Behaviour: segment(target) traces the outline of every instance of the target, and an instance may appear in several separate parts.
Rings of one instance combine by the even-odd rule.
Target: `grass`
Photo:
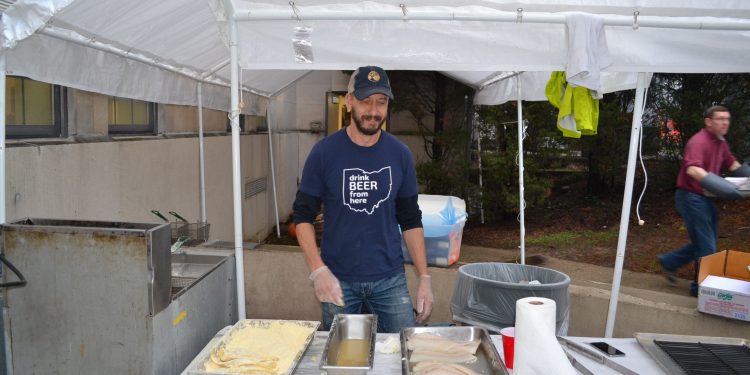
[[[527,236],[525,244],[552,247],[569,246],[576,245],[580,246],[593,245],[601,245],[617,239],[618,232],[611,230],[606,231],[568,231],[532,236]]]

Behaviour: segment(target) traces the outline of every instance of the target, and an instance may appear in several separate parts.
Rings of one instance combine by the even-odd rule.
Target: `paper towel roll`
[[[565,375],[569,374],[576,375],[577,371],[571,365],[556,338],[555,332],[556,326],[556,305],[554,300],[537,297],[527,297],[516,301],[515,340],[513,375],[545,375],[550,374]]]

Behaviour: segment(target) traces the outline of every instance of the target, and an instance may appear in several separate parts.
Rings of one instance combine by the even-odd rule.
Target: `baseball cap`
[[[358,100],[362,100],[376,93],[384,94],[392,100],[394,99],[390,84],[389,79],[386,73],[382,68],[375,66],[365,66],[357,69],[351,76],[348,87],[348,92],[353,94]]]

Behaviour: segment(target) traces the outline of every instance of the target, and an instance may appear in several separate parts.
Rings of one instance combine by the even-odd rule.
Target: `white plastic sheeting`
[[[517,85],[519,84],[517,79],[501,79],[486,86],[482,86],[477,89],[474,100],[475,104],[481,104],[488,105],[501,104],[510,101],[517,100]],[[517,76],[523,89],[521,99],[525,101],[546,101],[545,87],[550,78],[550,72],[523,72]],[[609,93],[624,90],[635,88],[638,73],[606,72],[602,74],[602,89],[603,93]],[[460,77],[463,72],[448,72],[448,75],[454,77]]]
[[[546,72],[565,69],[567,55],[565,35],[564,12],[586,12],[604,17],[606,36],[613,64],[605,69],[604,76],[611,72],[745,72],[750,60],[750,31],[702,30],[654,28],[641,25],[682,22],[685,27],[750,27],[750,3],[741,1],[686,2],[674,0],[629,1],[517,1],[415,0],[400,8],[401,1],[332,2],[325,0],[301,0],[293,8],[287,0],[246,1],[227,1],[236,11],[235,19],[249,18],[275,12],[288,20],[237,22],[242,85],[265,96],[278,91],[310,70],[350,70],[361,65],[379,64],[387,69],[447,71],[457,79],[478,89],[487,77],[503,71]],[[8,55],[8,69],[10,73],[107,94],[174,104],[195,104],[196,79],[227,62],[229,54],[226,26],[228,15],[221,0],[184,0],[180,1],[144,0],[125,1],[83,0],[20,0],[3,13],[1,45]],[[71,47],[73,43],[33,33],[50,27],[173,67],[171,72],[92,49]],[[206,107],[227,110],[228,100],[229,66],[223,67],[207,78],[221,85],[204,85]],[[311,38],[313,63],[296,63],[292,41],[295,26],[312,26]],[[515,99],[511,81],[479,90],[476,103],[495,104]],[[521,79],[527,100],[543,100],[544,73]],[[266,101],[255,103],[247,97],[244,113],[264,114]],[[619,76],[620,83],[609,89],[634,88],[635,78]],[[361,18],[357,20],[307,20],[314,14],[335,18]],[[395,15],[405,20],[362,20]],[[639,12],[638,29],[633,28],[635,10]],[[483,18],[510,22],[468,21]],[[414,20],[409,18],[441,18],[445,20]],[[519,19],[517,9],[524,9]]]
[[[197,80],[192,78],[132,60],[122,58],[116,55],[43,35],[36,34],[30,37],[7,54],[7,74],[23,76],[40,81],[53,83],[69,87],[103,94],[178,105],[197,105]],[[228,87],[203,83],[203,106],[212,109],[229,111],[230,93]],[[244,96],[246,105],[242,113],[261,115],[265,110],[265,100],[247,92]],[[86,61],[91,61],[101,66],[100,68],[90,67]],[[29,63],[35,61],[50,62],[41,64]]]

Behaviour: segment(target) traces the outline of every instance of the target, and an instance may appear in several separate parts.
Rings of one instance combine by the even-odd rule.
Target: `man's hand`
[[[343,295],[338,279],[334,276],[327,266],[322,266],[313,271],[308,278],[313,281],[315,293],[317,298],[320,302],[325,302],[332,303],[338,306],[344,306]]]
[[[430,275],[420,275],[417,291],[416,306],[417,313],[416,320],[417,323],[424,323],[429,317],[432,311],[434,299],[431,287],[431,279]]]

